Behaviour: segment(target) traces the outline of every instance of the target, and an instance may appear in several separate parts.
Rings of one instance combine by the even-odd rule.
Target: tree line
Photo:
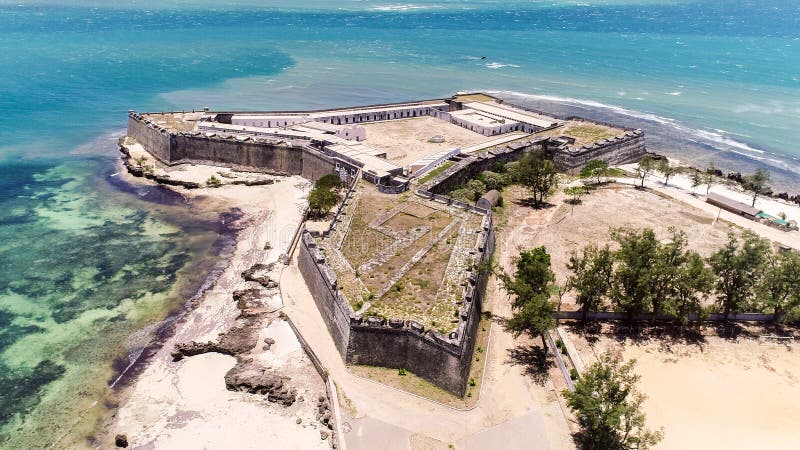
[[[776,321],[791,322],[800,320],[800,291],[796,288],[800,275],[800,254],[794,251],[775,251],[768,241],[748,231],[738,234],[730,234],[726,244],[706,258],[690,248],[685,233],[672,230],[667,240],[660,241],[653,230],[648,228],[639,231],[627,228],[611,230],[611,238],[615,245],[590,245],[572,254],[567,265],[570,274],[564,285],[557,285],[545,246],[523,251],[516,260],[516,270],[512,276],[499,269],[498,276],[505,289],[513,296],[514,315],[509,321],[509,329],[518,333],[527,332],[534,336],[553,328],[551,313],[556,306],[552,300],[554,293],[560,297],[568,291],[574,291],[576,303],[585,314],[611,309],[624,314],[629,321],[642,314],[653,314],[671,317],[683,327],[691,321],[701,321],[712,312],[724,313],[727,317],[744,312],[773,312]]]
[[[800,254],[790,251],[777,253],[767,241],[748,231],[739,235],[731,233],[724,246],[705,259],[689,247],[685,234],[673,230],[670,237],[664,242],[659,241],[651,228],[638,231],[628,229],[616,229],[610,234],[617,247],[591,245],[572,255],[567,267],[572,272],[567,283],[576,294],[576,302],[585,313],[600,311],[607,306],[631,319],[641,314],[667,315],[684,325],[692,319],[701,320],[711,312],[723,313],[728,317],[736,313],[761,311],[775,313],[776,320],[786,322],[800,319],[800,292],[794,286],[800,278]]]

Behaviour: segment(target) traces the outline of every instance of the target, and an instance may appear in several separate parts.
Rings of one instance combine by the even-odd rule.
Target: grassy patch
[[[441,298],[441,290],[448,288],[455,290],[453,286],[443,286],[443,280],[459,232],[455,229],[444,238],[432,247],[428,253],[381,298],[381,312],[391,317],[408,317],[421,323],[430,329],[436,321],[440,332],[447,333],[455,326],[453,312],[453,296],[449,296],[446,300]]]
[[[615,130],[611,130],[607,127],[595,125],[587,123],[582,125],[573,125],[568,127],[564,134],[586,142],[595,142],[602,139],[607,139],[616,136]]]
[[[456,163],[452,161],[446,161],[440,166],[430,171],[421,178],[419,180],[420,184],[423,184],[432,179],[446,170]]]

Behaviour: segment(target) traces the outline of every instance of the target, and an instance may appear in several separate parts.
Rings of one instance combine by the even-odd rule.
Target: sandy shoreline
[[[269,313],[262,322],[256,322],[259,344],[242,359],[252,360],[271,371],[291,377],[289,383],[296,390],[298,400],[289,406],[268,402],[266,396],[226,390],[225,374],[238,363],[235,357],[218,353],[205,353],[175,362],[171,354],[177,343],[215,341],[219,335],[242,323],[243,312],[233,299],[234,292],[251,289],[259,284],[242,279],[242,272],[258,263],[268,265],[285,253],[300,222],[309,182],[299,177],[274,177],[256,174],[240,175],[219,167],[187,166],[155,169],[181,180],[205,180],[212,174],[218,174],[225,184],[221,187],[190,190],[173,187],[191,202],[201,200],[211,206],[233,209],[241,213],[230,226],[235,230],[235,242],[227,259],[227,265],[204,293],[185,308],[150,354],[117,387],[112,400],[116,405],[93,444],[96,448],[113,448],[116,434],[126,434],[130,448],[186,448],[190,446],[214,447],[259,448],[263,442],[291,442],[290,448],[329,448],[329,441],[320,438],[324,427],[315,418],[317,397],[325,392],[324,385],[286,323],[276,316],[283,303],[276,289],[261,300],[262,310]],[[273,180],[270,184],[256,186],[232,185],[229,179],[254,177]],[[278,279],[283,264],[274,264],[269,273],[271,279]],[[261,347],[268,340],[274,340],[274,345]],[[121,176],[134,178],[122,171]]]

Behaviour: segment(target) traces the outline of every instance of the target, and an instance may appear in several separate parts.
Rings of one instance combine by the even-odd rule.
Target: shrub
[[[579,377],[578,371],[574,368],[571,368],[570,371],[570,378],[574,381],[578,379]]]
[[[309,192],[309,208],[313,215],[322,216],[328,213],[333,206],[338,202],[338,195],[331,190],[315,187]]]
[[[485,171],[481,173],[481,178],[487,190],[493,190],[491,189],[501,190],[505,187],[511,184],[511,177],[507,174],[499,173],[491,171]]]
[[[315,188],[334,191],[338,191],[344,184],[338,175],[334,174],[329,174],[324,176],[317,180],[315,184]]]
[[[406,376],[407,374],[407,372],[405,368],[401,368],[398,370],[398,374],[401,376]]]
[[[214,175],[213,175],[207,179],[205,183],[207,187],[215,188],[220,187],[222,183],[221,180]]]
[[[474,378],[470,378],[469,382],[469,386],[473,387],[476,386],[476,380]]]

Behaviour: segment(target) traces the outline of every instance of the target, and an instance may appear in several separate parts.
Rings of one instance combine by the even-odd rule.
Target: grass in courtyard
[[[563,126],[535,134],[538,137],[550,137],[567,136],[575,138],[576,142],[572,146],[578,147],[596,142],[602,139],[607,139],[612,138],[623,133],[624,130],[594,123],[577,121],[567,121]]]
[[[182,131],[186,132],[193,131],[196,121],[185,120],[185,114],[179,113],[166,113],[162,114],[152,114],[147,116],[157,123],[158,123],[164,126],[178,131]]]
[[[425,225],[431,229],[409,245],[390,256],[386,262],[374,268],[370,273],[360,274],[362,281],[373,292],[379,292],[386,288],[395,274],[399,270],[419,251],[426,247],[453,219],[451,215],[441,211],[437,211],[424,219],[420,219],[405,213],[399,213],[383,225],[398,233],[408,233]],[[373,256],[377,255],[382,249],[376,249]]]
[[[444,289],[454,290],[455,286],[448,287],[443,285],[446,281],[445,274],[458,234],[457,230],[453,230],[443,239],[432,247],[428,253],[382,297],[380,303],[375,306],[376,312],[391,317],[408,317],[412,314],[421,318],[420,322],[428,328],[433,328],[443,334],[447,333],[452,330],[458,319],[455,315],[455,303],[442,301],[439,294]],[[447,297],[454,299],[454,295]]]
[[[354,365],[348,366],[349,370],[356,375],[373,380],[404,391],[453,407],[461,409],[468,409],[474,407],[479,400],[484,374],[485,361],[489,338],[490,329],[492,320],[484,315],[479,324],[469,375],[467,381],[467,389],[464,397],[459,397],[438,387],[414,374],[408,369],[402,370],[395,368],[387,368],[371,366]]]
[[[456,163],[453,161],[446,161],[440,166],[432,170],[419,179],[419,184],[423,184],[432,179],[446,170]]]
[[[341,248],[342,253],[354,269],[358,269],[358,267],[365,263],[379,251],[392,243],[393,239],[383,234],[376,230],[369,228],[362,215],[357,214],[353,217],[348,234]]]
[[[595,142],[602,139],[607,139],[616,136],[616,130],[610,129],[607,127],[590,124],[586,124],[584,125],[572,125],[568,127],[564,134],[575,138],[578,140],[586,142]]]

